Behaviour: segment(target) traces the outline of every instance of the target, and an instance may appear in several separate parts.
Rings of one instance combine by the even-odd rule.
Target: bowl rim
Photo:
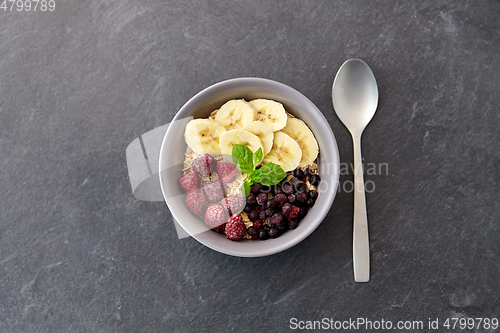
[[[210,237],[203,237],[206,232],[198,233],[192,233],[184,226],[181,218],[175,208],[170,206],[166,194],[164,186],[168,182],[163,179],[164,162],[162,158],[169,146],[167,139],[173,130],[170,125],[167,129],[163,138],[158,158],[159,168],[159,178],[162,194],[167,205],[173,217],[184,230],[192,237],[202,244],[215,251],[229,255],[240,257],[262,257],[278,253],[288,249],[299,243],[309,236],[323,221],[330,210],[337,193],[340,176],[340,158],[337,143],[333,132],[327,120],[317,106],[304,95],[295,89],[285,84],[270,79],[255,77],[239,77],[218,82],[207,87],[202,90],[189,99],[177,112],[171,122],[184,118],[183,114],[192,109],[202,101],[219,92],[232,88],[258,85],[274,89],[288,92],[297,96],[293,99],[299,99],[301,103],[305,103],[316,112],[316,116],[320,118],[318,125],[327,133],[333,144],[329,148],[333,149],[333,154],[336,166],[332,172],[334,173],[333,178],[334,183],[332,190],[321,193],[327,196],[326,201],[317,213],[313,222],[304,230],[296,235],[288,241],[266,250],[254,251],[251,253],[235,251],[213,243],[209,241]],[[213,231],[207,229],[207,232],[214,233]],[[247,240],[251,242],[254,240]]]

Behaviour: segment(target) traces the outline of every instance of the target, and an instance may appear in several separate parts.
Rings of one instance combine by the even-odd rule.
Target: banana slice
[[[270,152],[266,155],[264,159],[264,163],[271,162],[278,164],[282,167],[285,172],[290,171],[296,169],[300,162],[302,157],[302,151],[298,143],[288,135],[280,131],[274,133],[273,147]]]
[[[215,121],[225,128],[227,130],[238,129],[242,129],[246,125],[254,121],[257,114],[257,112],[254,107],[244,100],[242,99],[240,100],[231,100],[222,105],[218,111],[215,117]]]
[[[282,104],[275,101],[263,99],[257,99],[249,102],[257,111],[256,120],[259,120],[267,124],[271,128],[273,132],[280,130],[286,125],[287,121],[287,115],[284,108]]]
[[[185,129],[184,137],[187,144],[196,154],[203,154],[207,153],[212,154],[220,154],[221,152],[219,145],[220,136],[226,131],[225,129],[213,120],[205,119],[195,119],[188,122]]]
[[[263,152],[264,150],[262,143],[259,137],[247,131],[238,129],[234,129],[223,133],[220,138],[220,143],[219,143],[222,154],[228,155],[232,155],[232,149],[235,144],[242,144],[248,146],[252,152],[254,152],[261,148]]]
[[[306,124],[302,120],[295,118],[289,118],[285,127],[281,131],[287,134],[296,141],[299,145],[302,151],[302,158],[299,165],[300,167],[304,167],[311,164],[317,158],[319,150],[317,142],[312,132]]]
[[[260,121],[255,121],[243,127],[243,130],[247,131],[258,136],[261,140],[264,148],[263,151],[263,156],[266,156],[272,148],[274,135],[272,129],[266,124]]]

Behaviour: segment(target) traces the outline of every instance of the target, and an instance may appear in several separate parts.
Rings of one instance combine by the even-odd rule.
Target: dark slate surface
[[[500,317],[499,220],[499,169],[500,3],[496,1],[400,1],[195,1],[80,1],[56,0],[55,12],[0,12],[0,332],[145,332],[288,331],[292,316],[301,320],[365,318],[372,320],[417,320],[440,319],[440,325],[448,317]],[[194,94],[217,81],[242,76],[266,77],[290,85],[305,94],[323,111],[336,135],[343,163],[353,162],[350,136],[333,112],[330,88],[339,65],[352,56],[362,58],[371,66],[380,87],[379,110],[363,136],[364,163],[388,163],[388,174],[365,176],[376,184],[376,190],[367,196],[371,238],[372,280],[365,284],[355,284],[352,271],[352,194],[340,191],[326,220],[302,243],[278,255],[252,259],[236,258],[214,252],[190,238],[179,240],[166,204],[139,202],[131,195],[124,150],[138,135],[170,121],[177,110]],[[341,186],[353,178],[352,173],[341,176]]]

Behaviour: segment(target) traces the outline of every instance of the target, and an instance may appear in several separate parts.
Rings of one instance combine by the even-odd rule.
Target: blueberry
[[[256,198],[254,194],[250,193],[246,198],[247,205],[254,206],[256,205]]]
[[[300,168],[296,168],[298,169],[295,169],[293,173],[295,177],[300,178],[298,179],[302,179],[304,177],[304,173]]]
[[[307,202],[307,196],[304,192],[300,192],[295,195],[296,196],[296,200],[297,204],[301,205]]]
[[[267,240],[269,237],[268,231],[265,228],[261,228],[258,233],[258,236],[260,240]]]
[[[271,227],[268,233],[271,238],[277,238],[279,235],[279,230],[277,228],[273,227]]]
[[[259,194],[258,194],[256,198],[257,204],[262,205],[264,205],[268,198],[268,195],[265,193],[261,193]]]
[[[296,229],[298,225],[298,221],[294,219],[290,220],[288,222],[288,228],[291,229]]]
[[[248,215],[248,216],[251,221],[255,221],[259,219],[259,212],[257,210],[253,209]]]
[[[281,219],[279,219],[276,224],[275,227],[280,230],[284,230],[285,229],[287,225],[287,221],[283,218]]]
[[[315,174],[311,176],[310,175],[309,180],[310,184],[314,186],[318,186],[320,182],[320,180],[321,180],[319,175]]]
[[[316,200],[318,196],[318,192],[315,190],[311,190],[308,194],[308,198],[314,200]]]
[[[247,229],[247,231],[248,235],[253,236],[254,236],[258,234],[258,231],[255,227],[251,226]]]
[[[271,192],[271,187],[264,185],[263,185],[260,191],[263,193],[267,193]]]
[[[314,206],[315,202],[316,201],[312,199],[308,199],[307,202],[307,206],[312,207]]]
[[[267,201],[265,206],[269,209],[273,209],[277,206],[277,202],[275,198],[274,198],[272,199],[271,199]]]
[[[251,192],[255,194],[259,193],[261,191],[262,187],[262,185],[258,183],[251,185]]]
[[[269,208],[265,210],[265,212],[267,216],[271,216],[275,214],[275,210],[271,208]]]
[[[309,177],[313,175],[314,174],[310,168],[306,168],[304,171],[304,175],[305,177]]]
[[[292,205],[289,203],[285,203],[282,208],[283,215],[287,215],[292,209]]]
[[[287,202],[287,197],[283,194],[279,193],[281,194],[277,194],[275,198],[274,198],[277,203],[278,206],[281,206]]]
[[[297,186],[297,191],[299,192],[303,192],[307,193],[309,189],[308,190],[308,186],[304,183],[302,183]]]
[[[294,173],[291,171],[287,171],[286,174],[288,176],[292,175]]]
[[[291,194],[287,197],[287,201],[290,203],[295,203],[296,201],[296,196],[295,194]]]
[[[259,219],[261,220],[265,220],[267,216],[266,212],[264,210],[260,212],[259,215]]]
[[[264,225],[263,225],[262,229],[267,230],[265,231],[269,231],[270,226],[266,224]]]
[[[298,186],[299,182],[300,183],[302,182],[296,177],[292,177],[289,181],[294,187]]]
[[[284,219],[282,215],[278,213],[272,215],[270,221],[271,223],[269,224],[275,226],[281,223],[283,219]]]
[[[253,207],[249,205],[246,205],[244,209],[244,212],[248,214],[247,215],[253,210]]]
[[[283,194],[287,195],[291,195],[289,194],[293,193],[293,186],[289,183],[291,182],[285,181],[287,182],[283,182],[282,186],[282,190]]]

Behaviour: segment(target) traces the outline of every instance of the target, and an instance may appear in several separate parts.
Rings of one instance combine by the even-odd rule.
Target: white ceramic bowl
[[[310,235],[320,224],[330,209],[336,195],[340,171],[340,162],[337,144],[333,133],[327,121],[321,112],[309,99],[293,88],[278,82],[261,78],[246,77],[233,79],[217,83],[203,90],[190,99],[178,112],[167,130],[161,147],[159,159],[160,183],[164,198],[172,215],[184,230],[201,243],[214,250],[230,255],[242,257],[256,257],[274,254],[292,247]],[[185,197],[178,181],[182,174],[182,163],[186,146],[183,135],[185,124],[192,118],[207,118],[213,110],[217,109],[228,100],[241,98],[248,100],[260,98],[275,100],[282,103],[287,111],[301,119],[310,127],[318,142],[320,149],[320,153],[318,161],[318,169],[321,179],[320,194],[315,204],[295,230],[288,230],[277,238],[263,241],[259,240],[244,240],[236,242],[226,239],[225,235],[208,230],[201,218],[193,216],[184,203]]]

